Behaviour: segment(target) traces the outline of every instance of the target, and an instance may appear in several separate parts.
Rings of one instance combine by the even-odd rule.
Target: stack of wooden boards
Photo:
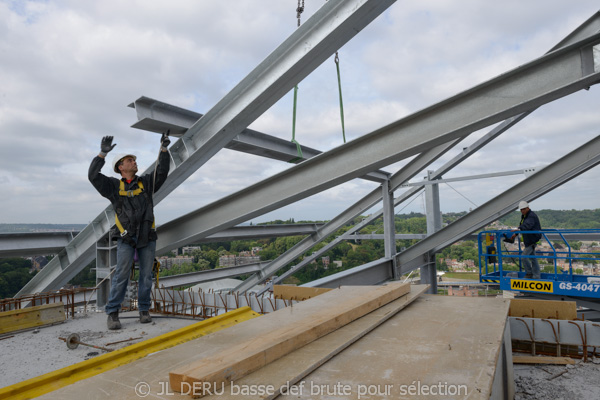
[[[38,327],[64,322],[66,318],[63,302],[47,304],[2,312],[0,312],[0,335],[4,334],[11,333]]]
[[[393,283],[385,286],[365,286],[341,287],[274,313],[228,328],[229,336],[239,330],[241,340],[231,342],[231,346],[217,353],[201,357],[170,371],[169,378],[171,388],[175,391],[199,397],[210,393],[210,388],[223,387],[223,383],[236,381],[251,373],[364,316],[400,298],[404,299],[373,318],[363,329],[354,332],[344,340],[331,343],[329,349],[314,355],[291,379],[297,381],[402,309],[427,289],[426,285],[419,286],[412,294],[410,284]]]

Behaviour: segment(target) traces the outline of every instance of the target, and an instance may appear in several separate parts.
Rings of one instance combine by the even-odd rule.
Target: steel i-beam
[[[133,102],[129,106],[135,109],[138,120],[132,127],[158,133],[170,130],[170,136],[181,137],[203,116],[201,114],[143,96]],[[321,151],[302,145],[302,158],[299,158],[296,145],[290,141],[249,129],[244,129],[241,133],[232,139],[225,148],[258,156],[288,162],[293,160],[297,163],[313,157],[321,153]],[[390,174],[384,171],[374,171],[360,178],[380,183],[390,178]]]

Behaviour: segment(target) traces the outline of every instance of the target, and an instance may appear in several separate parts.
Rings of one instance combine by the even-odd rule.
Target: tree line
[[[249,251],[256,246],[262,248],[259,254],[262,261],[273,260],[297,244],[304,236],[274,238],[198,244],[199,249],[192,252],[193,262],[161,271],[160,276],[165,276],[218,268],[218,258],[224,255],[236,255],[243,251]],[[301,284],[373,261],[384,256],[384,245],[382,240],[346,240],[316,258],[313,262],[293,275],[287,282]],[[600,229],[600,209],[590,210],[534,210],[540,218],[543,228],[574,229]],[[30,273],[31,261],[21,258],[0,258],[0,298],[12,297],[35,275]],[[461,261],[468,259],[477,260],[477,252],[476,243],[472,241],[461,241],[437,253],[437,267],[442,270],[447,269],[443,260],[449,258]],[[426,217],[421,212],[395,215],[395,227],[396,233],[426,234]],[[279,272],[280,274],[322,248],[365,218],[361,216],[351,221],[307,252],[300,256]],[[94,261],[75,277],[70,283],[85,286],[95,286]],[[360,230],[360,234],[380,234],[384,232],[381,217]],[[518,226],[521,214],[513,212],[498,220],[502,225]],[[455,212],[442,214],[443,224],[449,224],[464,216],[467,212]],[[276,220],[262,224],[317,223],[325,221],[296,221],[292,218],[286,220]],[[398,251],[416,244],[418,240],[397,240],[396,244]],[[325,256],[331,261],[327,267],[323,262]],[[341,261],[341,266],[334,265],[333,261]]]

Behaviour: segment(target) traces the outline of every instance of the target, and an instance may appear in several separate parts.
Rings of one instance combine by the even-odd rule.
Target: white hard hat
[[[526,201],[522,200],[524,201],[520,201],[518,207],[519,210],[526,208],[529,208],[529,204]]]
[[[122,153],[120,154],[118,154],[113,158],[112,165],[113,170],[117,173],[121,173],[120,172],[117,168],[117,164],[123,159],[127,157],[131,157],[135,160],[136,160],[136,156],[132,154]]]

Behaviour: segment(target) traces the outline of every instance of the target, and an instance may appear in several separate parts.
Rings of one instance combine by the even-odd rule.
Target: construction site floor
[[[85,313],[78,313],[74,319],[70,318],[63,323],[5,335],[5,339],[0,341],[0,388],[7,386],[96,357],[105,353],[105,351],[82,345],[72,350],[67,347],[65,342],[57,338],[62,337],[66,338],[73,333],[79,334],[82,342],[93,345],[119,349],[132,344],[155,337],[185,326],[199,322],[197,320],[163,316],[153,314],[153,322],[148,324],[140,324],[138,311],[124,312],[120,314],[123,329],[119,330],[109,331],[106,324],[107,317],[104,312],[97,312],[89,311]],[[107,346],[108,343],[123,341],[131,338],[136,339]]]
[[[291,389],[287,397],[297,399],[326,399],[339,398],[350,399],[419,398],[452,398],[489,399],[502,346],[509,303],[502,299],[469,298],[423,295],[384,323],[322,365]],[[169,387],[169,372],[193,353],[195,359],[200,354],[215,354],[231,345],[224,331],[153,354],[134,362],[44,395],[42,399],[77,399],[102,398],[123,399],[143,397],[155,399],[190,399],[187,395],[172,392]],[[216,394],[205,398],[220,398],[245,399],[266,397],[242,392],[244,382],[270,382],[272,378],[267,367],[257,371],[238,382],[232,382],[238,387],[229,387],[226,394]],[[293,356],[298,350],[285,357],[291,362],[277,365],[279,370],[293,378],[302,360]],[[364,317],[346,326],[358,325]],[[325,341],[334,332],[316,341]]]
[[[394,317],[305,378],[305,392],[299,396],[284,396],[285,398],[304,399],[329,399],[336,385],[340,390],[350,387],[350,395],[339,397],[373,399],[398,398],[412,399],[417,398],[489,399],[503,337],[509,302],[501,299],[465,298],[424,295]]]

